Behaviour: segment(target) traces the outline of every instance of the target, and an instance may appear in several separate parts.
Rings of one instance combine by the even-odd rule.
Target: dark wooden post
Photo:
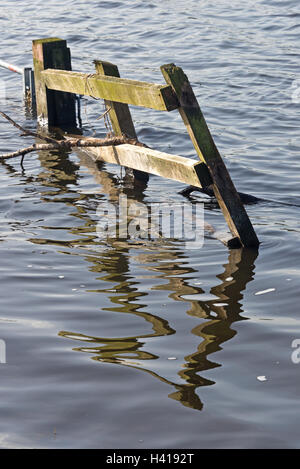
[[[104,100],[106,109],[110,109],[109,114],[110,119],[113,129],[115,136],[121,136],[124,134],[131,138],[137,138],[136,132],[134,126],[128,104]],[[120,78],[118,67],[114,64],[107,62],[98,60],[94,60],[95,67],[98,74]],[[148,174],[144,172],[136,170],[132,170],[134,177],[140,181],[147,182],[149,178]],[[126,169],[128,173],[128,168],[126,168]]]
[[[66,70],[71,70],[71,58],[70,51],[65,40],[57,38],[33,40],[33,56],[35,80],[36,98],[37,114],[39,124],[45,126],[52,126],[72,128],[76,128],[76,117],[75,94],[58,91],[48,90],[41,75],[42,71],[48,68]]]
[[[213,189],[218,202],[233,236],[238,238],[244,247],[257,247],[259,242],[250,220],[237,192],[224,163],[213,140],[197,100],[187,77],[181,68],[171,64],[161,66],[161,70],[167,83],[171,85],[176,94],[180,104],[178,109],[185,124],[198,155],[203,162],[207,165],[213,181]]]

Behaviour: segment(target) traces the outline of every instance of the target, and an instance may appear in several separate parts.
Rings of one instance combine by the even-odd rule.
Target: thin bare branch
[[[10,153],[0,155],[0,160],[5,160],[21,156],[23,161],[25,155],[35,151],[40,151],[59,150],[70,151],[74,148],[113,146],[129,143],[134,145],[145,146],[136,139],[131,139],[125,136],[119,137],[108,137],[103,139],[88,137],[73,137],[66,136],[61,140],[57,140],[53,138],[25,129],[17,123],[6,114],[0,110],[0,115],[10,122],[13,126],[22,131],[22,135],[29,135],[42,140],[44,140],[48,143],[36,143],[32,145]]]
[[[11,118],[6,114],[4,112],[0,111],[0,115],[7,120],[15,127],[21,131],[23,133],[20,135],[32,136],[46,141],[49,143],[55,143],[57,140],[53,138],[40,134],[24,128],[18,124]]]
[[[79,139],[72,138],[67,140],[57,141],[55,143],[35,144],[32,145],[14,152],[0,155],[0,160],[4,160],[9,159],[27,154],[36,151],[62,150],[67,151],[71,151],[74,147],[78,148],[91,147],[114,146],[123,144],[130,143],[134,144],[135,140],[124,137],[114,137],[116,138],[98,139],[95,138]]]

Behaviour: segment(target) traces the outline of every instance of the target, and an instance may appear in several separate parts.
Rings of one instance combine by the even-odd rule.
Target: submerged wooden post
[[[45,84],[41,74],[43,70],[51,68],[71,71],[71,58],[70,51],[65,40],[57,38],[33,40],[33,56],[35,80],[36,97],[36,101],[38,121],[40,125],[47,126],[69,127],[76,128],[76,117],[75,98],[74,94],[57,91],[49,90]]]
[[[115,136],[121,136],[125,134],[127,136],[134,139],[137,139],[137,136],[128,104],[121,103],[108,100],[104,100],[105,105],[106,109],[110,109],[109,114],[110,119]],[[95,67],[98,74],[103,75],[116,77],[120,78],[118,67],[114,64],[107,62],[98,60],[94,60]],[[133,168],[132,172],[135,178],[139,180],[144,182],[148,182],[149,178],[149,174],[145,172],[139,171]]]
[[[181,68],[171,64],[161,66],[162,73],[167,83],[171,85],[177,96],[180,105],[178,109],[185,124],[192,141],[200,159],[207,165],[213,182],[213,189],[218,202],[233,236],[238,238],[244,247],[257,247],[259,242],[250,220],[215,144],[188,79]]]

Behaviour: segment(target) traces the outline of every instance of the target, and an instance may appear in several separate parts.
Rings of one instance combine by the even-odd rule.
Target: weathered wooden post
[[[208,128],[206,122],[188,79],[181,68],[172,64],[168,64],[161,67],[162,73],[167,83],[171,85],[176,94],[180,104],[178,109],[190,136],[199,157],[207,166],[212,177],[214,193],[233,236],[238,238],[244,247],[257,247],[259,242],[250,220],[215,144]]]
[[[52,126],[74,128],[76,127],[76,115],[75,98],[74,94],[57,91],[49,90],[44,82],[41,72],[46,69],[58,69],[71,71],[71,58],[70,51],[65,40],[57,38],[33,40],[33,56],[35,80],[36,98],[37,114],[39,124],[43,126]]]
[[[104,100],[105,105],[106,109],[110,109],[109,114],[110,119],[115,136],[120,136],[125,135],[131,138],[137,139],[136,133],[131,114],[128,105],[123,103]],[[107,62],[98,60],[94,60],[94,62],[97,74],[116,77],[120,78],[120,74],[117,65]],[[138,180],[146,183],[149,179],[149,174],[145,172],[140,171],[133,169],[132,172],[135,178]]]

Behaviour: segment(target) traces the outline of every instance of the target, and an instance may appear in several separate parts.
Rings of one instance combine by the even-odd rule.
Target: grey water
[[[13,448],[299,448],[300,399],[300,367],[296,341],[300,338],[299,284],[300,280],[300,184],[300,99],[299,4],[296,0],[218,1],[138,0],[102,1],[2,1],[0,10],[1,44],[0,58],[19,66],[32,66],[31,40],[54,36],[68,40],[74,70],[93,74],[93,58],[117,63],[122,77],[164,84],[159,66],[172,62],[182,67],[189,78],[210,129],[238,190],[270,201],[247,206],[247,210],[261,243],[259,251],[230,250],[207,233],[202,247],[194,250],[179,240],[167,239],[152,243],[99,239],[96,232],[98,208],[126,193],[132,202],[181,204],[181,183],[153,176],[141,193],[124,184],[122,169],[105,163],[100,169],[76,153],[40,152],[26,156],[23,170],[17,158],[0,165],[0,348],[0,447]],[[177,110],[167,113],[132,107],[133,120],[140,140],[154,149],[198,159]],[[29,129],[36,129],[36,121],[23,106],[21,77],[0,68],[1,110]],[[105,136],[104,120],[95,120],[103,111],[103,102],[87,99],[81,103],[84,134]],[[0,119],[0,153],[13,151],[33,141]],[[218,231],[227,231],[221,211],[198,194],[193,200],[205,206],[204,219]]]

